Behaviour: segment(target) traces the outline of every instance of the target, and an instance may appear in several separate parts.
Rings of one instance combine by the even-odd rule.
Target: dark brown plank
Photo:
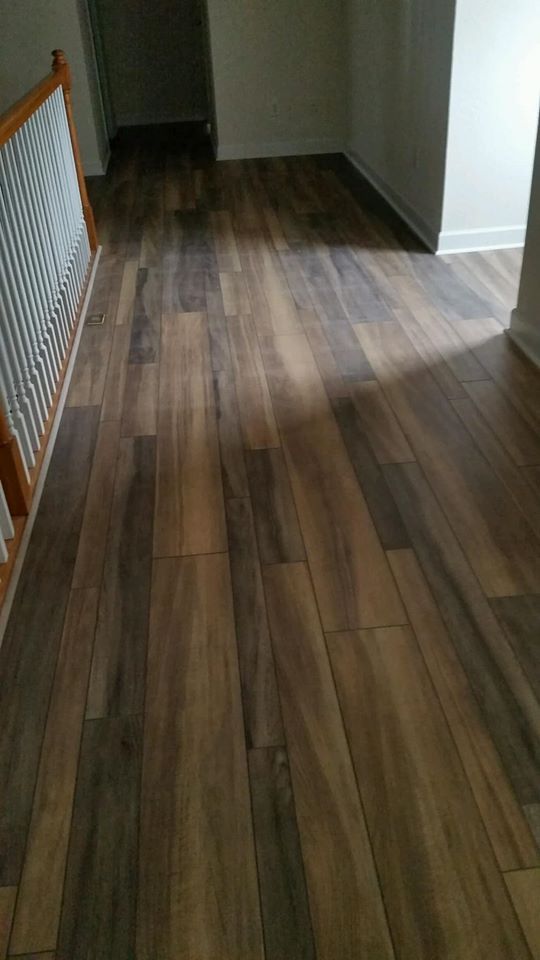
[[[409,443],[403,432],[395,415],[387,400],[383,391],[377,381],[363,381],[365,382],[350,385],[350,395],[363,430],[366,436],[378,462],[382,464],[387,463],[409,462],[415,459]]]
[[[532,955],[535,960],[540,957],[540,869],[533,869],[529,870],[515,871],[505,874],[505,881]]]
[[[124,323],[114,329],[102,402],[101,421],[121,420],[127,372],[128,358],[130,347],[130,326]]]
[[[0,885],[9,886],[18,882],[21,868],[48,705],[73,571],[98,420],[99,409],[91,407],[65,409],[61,422],[41,502],[32,533],[11,614],[0,651],[0,717],[0,795]]]
[[[528,951],[508,898],[503,881],[475,805],[471,803],[470,790],[411,628],[396,627],[353,633],[336,634],[328,639],[331,661],[393,938],[403,960],[466,957],[470,960],[528,958]]]
[[[321,960],[355,960],[360,957],[392,958],[393,954],[375,868],[334,687],[326,649],[308,573],[304,564],[266,566],[263,572],[286,732],[292,780],[310,904],[317,957]]]
[[[161,274],[157,269],[144,267],[138,270],[135,302],[133,310],[129,354],[129,363],[142,363],[146,364],[155,363],[159,357],[160,324],[161,306]]]
[[[524,812],[532,832],[536,840],[539,850],[540,848],[540,803],[536,804],[530,804],[524,805]]]
[[[233,374],[226,370],[214,372],[213,381],[220,454],[224,498],[244,497],[248,495],[248,485],[239,420],[236,391]]]
[[[259,747],[283,744],[284,740],[273,658],[268,628],[258,553],[253,520],[249,499],[227,500],[226,506],[231,574],[245,726],[248,746]]]
[[[118,717],[85,722],[84,727],[67,866],[61,919],[56,956],[57,960],[73,960],[77,957],[113,957],[117,960],[133,960],[135,953],[135,922],[140,772],[142,742],[140,717]]]
[[[409,620],[414,630],[433,684],[435,688],[501,870],[512,870],[540,864],[540,850],[536,844],[504,770],[501,759],[484,721],[472,688],[413,550],[398,550],[388,554],[391,566],[406,607]]]
[[[129,364],[127,369],[126,384],[123,403],[121,431],[121,436],[134,436],[155,435],[157,431],[157,406],[159,369],[158,364]]]
[[[540,701],[540,646],[539,642],[540,628],[540,596],[523,596],[519,597],[498,598],[491,601],[491,605],[505,630],[530,684]]]
[[[540,709],[529,684],[508,641],[503,633],[422,473],[416,464],[387,466],[383,469],[403,517],[422,567],[479,704],[484,720],[501,756],[508,776],[521,803],[535,803],[540,795]]]
[[[8,944],[11,927],[17,892],[17,888],[13,886],[11,887],[0,887],[0,960],[6,960]]]
[[[377,463],[363,432],[360,419],[357,414],[355,406],[350,399],[338,399],[333,401],[332,407],[359,484],[369,509],[382,546],[387,550],[397,549],[409,546],[410,542],[405,527],[380,467]]]
[[[540,431],[535,431],[521,416],[498,386],[491,379],[468,384],[465,389],[506,450],[517,465],[540,464]]]
[[[246,457],[250,489],[261,561],[265,563],[294,562],[306,559],[286,466],[281,449],[247,451]]]
[[[81,738],[97,611],[98,590],[77,590],[71,593],[59,654],[43,743],[26,850],[9,950],[14,954],[47,951],[56,947],[63,891],[68,844]]]
[[[291,783],[286,751],[282,748],[251,750],[248,755],[264,934],[266,960],[282,960],[286,957],[293,957],[297,960],[315,960],[315,950]]]
[[[75,567],[72,584],[73,588],[100,587],[103,569],[116,470],[119,439],[119,426],[117,422],[104,422],[99,426],[88,487],[82,527],[80,532]]]
[[[119,454],[99,609],[86,714],[88,718],[135,714],[142,711],[144,695],[144,675],[151,572],[155,469],[155,439],[151,437],[123,438],[119,444]]]
[[[157,560],[154,564],[143,761],[141,839],[137,934],[137,960],[214,960],[222,957],[263,959],[263,950],[236,646],[227,557],[220,555],[190,558]],[[182,640],[178,643],[180,623]]]

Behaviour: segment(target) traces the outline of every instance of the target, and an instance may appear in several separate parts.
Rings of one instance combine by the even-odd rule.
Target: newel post
[[[52,68],[54,73],[61,74],[61,80],[69,129],[84,217],[87,228],[90,246],[93,251],[97,250],[98,242],[93,211],[89,201],[82,165],[73,114],[71,98],[71,72],[67,60],[63,51],[58,49],[52,52],[53,59]]]
[[[9,509],[12,516],[18,516],[27,515],[30,507],[31,495],[30,487],[16,438],[11,435],[4,413],[0,408],[0,477]]]

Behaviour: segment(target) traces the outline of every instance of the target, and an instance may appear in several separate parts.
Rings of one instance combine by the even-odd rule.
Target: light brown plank
[[[537,844],[540,850],[540,803],[535,804],[528,804],[524,805],[524,812],[533,834],[536,839]]]
[[[126,384],[123,405],[121,429],[121,436],[134,436],[155,435],[157,431],[157,412],[159,369],[158,364],[130,364],[127,368]]]
[[[350,384],[350,393],[359,419],[368,440],[377,460],[380,464],[407,462],[416,459],[394,413],[377,381],[368,381]]]
[[[277,257],[268,248],[257,251],[253,248],[244,259],[242,264],[251,303],[251,311],[257,332],[261,337],[302,331],[302,327],[296,306]]]
[[[109,316],[103,326],[87,326],[83,331],[66,402],[67,407],[96,406],[101,404],[103,395],[114,328]]]
[[[0,960],[6,960],[8,944],[17,893],[17,889],[14,885],[10,887],[0,887]]]
[[[164,315],[162,319],[162,354],[160,376],[156,500],[154,531],[154,556],[169,556],[226,551],[226,537],[218,442],[210,364],[207,324],[205,314]]]
[[[248,496],[248,486],[241,433],[235,384],[233,374],[227,370],[214,372],[213,381],[221,461],[221,468],[224,494],[225,498],[243,497]]]
[[[227,557],[207,556],[194,558],[157,560],[154,567],[149,648],[143,770],[137,956],[140,960],[206,960],[246,958],[262,960],[263,952],[238,668]],[[178,642],[181,623],[182,643]]]
[[[280,442],[260,351],[252,319],[246,316],[228,319],[229,339],[238,400],[240,418],[245,447],[249,449],[256,449],[279,446]]]
[[[97,612],[98,590],[72,591],[67,611],[43,744],[24,863],[10,943],[11,954],[39,952],[55,949],[59,926],[67,854],[85,703]]]
[[[279,449],[247,451],[247,467],[261,561],[265,563],[305,561],[305,553],[288,475],[282,451]]]
[[[278,251],[289,250],[289,245],[285,237],[278,217],[275,211],[272,207],[264,206],[263,212],[266,223],[271,236],[274,249]]]
[[[468,394],[474,402],[478,409],[508,453],[517,465],[540,464],[540,433],[534,431],[520,415],[510,401],[495,383],[489,380],[466,384],[466,389]]]
[[[409,626],[360,632],[336,634],[328,639],[333,670],[393,938],[402,960],[453,960],[459,956],[469,959],[528,960],[528,952],[479,816],[422,657]]]
[[[505,881],[529,946],[532,956],[536,960],[540,960],[540,869],[517,871],[505,874]]]
[[[88,488],[82,527],[80,533],[72,585],[75,588],[100,587],[101,581],[113,492],[119,441],[119,425],[117,421],[100,423]]]
[[[124,324],[114,330],[102,402],[101,421],[120,420],[122,415],[131,334],[129,325]]]
[[[346,383],[340,372],[319,318],[314,310],[304,309],[299,311],[303,327],[329,397],[332,399],[349,397],[351,384]]]
[[[287,739],[292,780],[318,960],[357,960],[361,957],[390,958],[394,956],[389,936],[375,868],[334,687],[330,667],[307,569],[304,564],[266,566],[264,578]]]
[[[230,213],[224,210],[210,213],[210,223],[214,239],[216,254],[219,270],[223,272],[241,272],[241,266],[232,223]]]
[[[251,311],[251,305],[246,285],[245,279],[243,274],[220,272],[220,282],[224,309],[226,317],[233,317],[243,315],[249,315]]]
[[[451,522],[458,538],[487,595],[500,596],[540,591],[540,543],[499,478],[486,462],[450,404],[442,395],[428,369],[420,363],[418,355],[402,329],[389,323],[359,325],[355,329],[391,405],[410,441],[413,450]]]
[[[137,273],[139,265],[138,260],[129,260],[124,263],[123,270],[122,279],[115,321],[117,325],[130,325],[135,300],[137,281]]]
[[[403,599],[410,622],[414,630],[432,681],[436,690],[501,870],[509,870],[540,864],[540,853],[506,775],[496,748],[480,713],[472,689],[417,560],[413,550],[399,550],[388,553],[391,566]]]
[[[264,358],[283,443],[284,451],[323,624],[326,631],[351,627],[405,622],[405,615],[370,515],[345,448],[305,335],[279,336],[265,341]]]

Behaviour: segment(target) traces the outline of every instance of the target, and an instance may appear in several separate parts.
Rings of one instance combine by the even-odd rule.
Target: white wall
[[[539,125],[529,211],[520,287],[517,308],[513,311],[510,329],[510,335],[535,363],[540,367],[540,127]]]
[[[202,21],[201,0],[95,0],[103,45],[110,96],[117,125],[147,124],[207,118],[205,66]]]
[[[540,90],[540,0],[458,0],[455,29],[443,218],[441,248],[445,250],[518,243],[523,242],[528,208],[537,124]]]
[[[363,171],[411,223],[430,245],[436,243],[441,221],[452,48],[454,0],[348,0],[348,54],[349,124],[347,140],[348,152]]]
[[[229,158],[342,150],[346,115],[343,0],[236,0],[208,0],[208,15],[211,45],[219,158]]]
[[[83,163],[87,175],[103,173],[108,157],[108,147],[90,36],[86,16],[86,8],[76,0],[0,0],[0,111],[7,109],[50,71],[52,59],[50,52],[55,48],[63,48],[70,63],[73,79],[73,106]]]

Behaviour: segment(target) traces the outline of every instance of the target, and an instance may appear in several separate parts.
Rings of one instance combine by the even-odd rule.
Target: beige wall
[[[212,58],[219,154],[222,158],[261,156],[275,154],[317,152],[342,148],[345,124],[344,4],[340,0],[237,0],[207,0]]]
[[[349,118],[347,149],[360,168],[402,213],[432,247],[436,244],[441,223],[452,50],[454,0],[409,0],[405,2],[383,2],[379,0],[348,0],[347,11]]]
[[[536,149],[536,157],[533,171],[531,195],[522,271],[517,309],[512,314],[510,333],[514,340],[539,367],[540,365],[540,125]]]
[[[70,62],[73,78],[73,104],[84,167],[87,174],[102,174],[108,155],[108,147],[85,5],[74,0],[0,0],[0,111],[4,110],[49,72],[51,63],[50,51],[56,47],[64,49]]]
[[[103,46],[112,107],[117,125],[146,124],[207,118],[206,87],[201,0],[95,0]]]

